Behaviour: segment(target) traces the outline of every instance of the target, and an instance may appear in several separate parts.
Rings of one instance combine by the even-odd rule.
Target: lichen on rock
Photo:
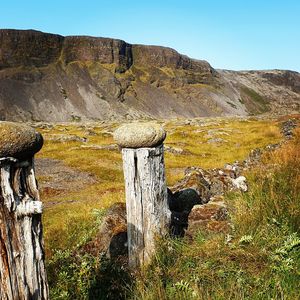
[[[43,144],[43,139],[42,135],[29,126],[19,123],[0,121],[0,133],[1,137],[0,142],[0,157],[13,157],[18,159],[22,159],[33,156],[37,152],[40,150]]]
[[[166,133],[162,127],[158,123],[135,123],[125,124],[119,127],[114,133],[114,138],[116,142],[120,147],[125,148],[141,148],[154,147],[162,144],[166,137]]]

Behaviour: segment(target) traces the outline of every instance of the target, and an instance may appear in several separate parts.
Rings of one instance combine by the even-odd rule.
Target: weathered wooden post
[[[41,219],[42,207],[40,200],[35,178],[33,156],[42,147],[43,141],[42,136],[33,129],[27,126],[16,123],[6,122],[0,122],[0,238],[0,300],[48,299],[48,287],[44,261],[44,256]]]
[[[122,149],[123,165],[125,181],[128,237],[129,259],[129,263],[132,268],[142,266],[148,263],[155,250],[155,241],[157,237],[164,236],[168,231],[170,219],[170,213],[167,201],[167,189],[165,177],[163,144],[166,134],[160,125],[152,123],[134,123],[121,126],[115,132],[114,137],[117,143]]]

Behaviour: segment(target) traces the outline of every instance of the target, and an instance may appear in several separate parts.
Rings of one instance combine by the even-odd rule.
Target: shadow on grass
[[[119,300],[126,299],[130,288],[132,285],[134,279],[129,270],[126,264],[121,260],[111,260],[107,258],[103,257],[100,260],[99,268],[95,272],[93,283],[90,287],[88,295],[88,299],[92,300],[107,299],[114,299]]]

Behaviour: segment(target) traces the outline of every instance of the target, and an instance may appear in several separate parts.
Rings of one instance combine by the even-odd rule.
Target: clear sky
[[[131,43],[146,44],[169,46],[184,54],[197,59],[204,59],[210,62],[213,67],[238,70],[247,69],[288,69],[300,71],[300,0],[200,0],[155,0],[149,1],[137,0],[81,0],[0,0],[0,28],[27,29],[33,29],[65,35],[86,35],[119,38]]]

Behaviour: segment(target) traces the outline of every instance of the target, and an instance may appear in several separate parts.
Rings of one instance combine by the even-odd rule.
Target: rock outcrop
[[[128,247],[127,244],[127,229],[126,212],[125,203],[116,203],[110,207],[103,218],[98,232],[95,238],[83,247],[82,252],[87,252],[96,256],[102,255],[106,255],[111,258],[115,258],[119,256],[127,256]]]
[[[246,115],[267,112],[286,113],[299,111],[300,97],[300,74],[296,72],[275,70],[269,71],[250,71],[236,72],[224,70],[216,70],[206,61],[192,59],[170,48],[157,46],[132,45],[121,40],[83,36],[63,36],[31,30],[0,30],[0,120],[40,121],[66,121],[122,119],[192,117],[230,115]]]

